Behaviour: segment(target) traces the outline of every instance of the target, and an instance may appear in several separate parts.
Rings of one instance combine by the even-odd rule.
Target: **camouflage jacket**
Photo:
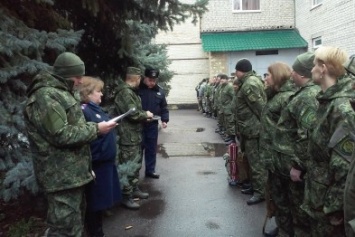
[[[248,72],[240,80],[241,85],[237,93],[237,103],[236,107],[237,119],[237,126],[240,132],[240,134],[246,138],[259,138],[261,113],[266,101],[266,95],[264,89],[263,81],[252,72]]]
[[[321,91],[317,96],[319,107],[316,114],[316,125],[311,133],[309,140],[309,152],[311,156],[308,165],[304,202],[302,207],[309,215],[314,216],[314,211],[322,211],[326,214],[343,211],[343,193],[349,166],[349,161],[347,157],[351,156],[354,147],[354,143],[347,135],[334,144],[330,145],[331,138],[335,131],[353,112],[349,99],[355,98],[354,92],[351,87],[352,79],[348,77],[338,78],[338,82],[329,88],[324,92]]]
[[[119,139],[119,144],[126,145],[135,145],[140,144],[142,140],[142,136],[143,122],[147,120],[146,111],[143,111],[140,97],[138,96],[137,91],[121,80],[119,80],[119,84],[115,90],[115,111],[118,115],[122,114],[126,112],[132,108],[136,108],[135,112],[134,112],[121,121],[118,127]]]
[[[205,92],[205,94],[204,94],[207,99],[211,100],[213,96],[212,95],[213,86],[209,83],[206,85]]]
[[[231,115],[234,113],[233,102],[235,94],[234,91],[233,87],[230,83],[226,83],[226,84],[222,86],[220,94],[220,98],[221,112],[222,110],[224,114],[228,114]]]
[[[281,115],[281,111],[285,108],[288,103],[290,96],[294,94],[296,90],[294,85],[292,83],[289,79],[285,84],[281,86],[280,90],[271,98],[268,100],[262,111],[261,118],[261,123],[260,140],[259,138],[260,143],[260,147],[270,149],[272,145],[275,131],[277,123]]]
[[[86,122],[79,103],[70,91],[73,83],[71,81],[56,77],[48,73],[41,73],[34,78],[27,91],[28,97],[24,113],[25,121],[28,132],[28,136],[33,154],[34,171],[39,184],[46,192],[51,192],[83,186],[92,180],[91,169],[91,159],[89,143],[97,138],[98,128],[97,123],[90,122]]]
[[[215,88],[214,99],[214,107],[219,113],[220,111],[220,96],[223,85],[221,83]]]
[[[308,141],[307,135],[309,130],[314,127],[316,122],[315,118],[315,114],[318,107],[318,102],[316,99],[316,95],[320,92],[320,87],[314,84],[313,81],[310,81],[298,90],[295,94],[291,96],[288,104],[285,109],[282,110],[281,115],[276,128],[274,136],[273,149],[283,154],[290,156],[292,160],[290,161],[292,166],[301,170],[306,170],[306,166],[305,162],[309,159],[309,154],[307,153]]]

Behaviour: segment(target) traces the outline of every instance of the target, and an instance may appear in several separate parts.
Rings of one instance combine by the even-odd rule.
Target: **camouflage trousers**
[[[271,164],[268,168],[274,169],[270,172],[271,176],[271,184],[272,198],[277,208],[276,215],[276,221],[280,229],[282,230],[291,236],[302,237],[306,237],[311,236],[310,233],[309,216],[299,207],[302,205],[304,196],[304,182],[293,182],[290,180],[289,173],[291,169],[291,157],[287,155],[276,152],[269,152],[267,153],[271,158]]]
[[[210,99],[211,98],[206,97],[206,113],[212,113],[213,112],[212,109],[212,103]]]
[[[120,181],[122,188],[122,195],[131,195],[135,187],[137,187],[139,180],[139,172],[142,166],[142,154],[141,143],[136,145],[120,145],[119,158],[119,167]]]
[[[220,125],[223,130],[225,130],[224,118],[224,114],[219,111],[218,110],[217,117],[217,121],[219,125]]]
[[[252,139],[246,139],[242,137],[245,149],[245,154],[248,160],[249,165],[251,170],[251,181],[254,191],[255,192],[260,194],[264,197],[265,190],[265,186],[267,178],[267,172],[264,166],[264,162],[260,159],[259,150],[259,142],[258,138]]]
[[[224,125],[226,132],[226,134],[230,136],[235,135],[235,118],[234,114],[225,113],[222,115],[224,115],[223,117],[224,121]]]
[[[77,188],[71,189],[55,192],[47,193],[48,206],[47,219],[47,224],[49,228],[46,232],[45,236],[54,237],[80,237],[84,236],[84,227],[85,213],[86,203],[84,195],[84,187]]]
[[[341,224],[337,226],[331,225],[331,224],[327,216],[323,212],[313,211],[312,216],[317,218],[310,218],[311,234],[312,237],[345,237],[345,231],[344,224]]]

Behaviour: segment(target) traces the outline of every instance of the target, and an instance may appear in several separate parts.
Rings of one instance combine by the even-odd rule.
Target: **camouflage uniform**
[[[91,122],[86,122],[80,107],[79,101],[75,99],[71,91],[74,82],[46,73],[41,73],[35,77],[28,89],[28,99],[24,113],[26,125],[28,130],[28,135],[32,150],[35,175],[40,186],[47,194],[49,207],[48,208],[47,222],[50,228],[48,234],[50,236],[82,236],[83,226],[83,221],[82,217],[85,205],[83,197],[84,193],[84,185],[88,183],[92,180],[91,169],[91,159],[89,143],[97,138],[98,128],[98,124]]]
[[[224,121],[223,112],[221,109],[221,92],[224,86],[221,82],[216,88],[215,94],[214,97],[214,101],[217,114],[217,121],[219,125],[220,126],[222,131],[225,131]]]
[[[307,139],[306,134],[308,129],[313,125],[315,112],[317,107],[317,102],[315,98],[320,89],[310,81],[289,98],[287,106],[282,111],[274,132],[272,147],[273,151],[273,155],[268,165],[270,170],[272,170],[273,182],[271,182],[272,194],[272,198],[277,207],[276,218],[277,223],[280,228],[291,236],[309,236],[309,226],[307,226],[307,215],[301,211],[299,207],[303,200],[304,183],[299,182],[295,183],[289,180],[290,172],[292,166],[297,168],[302,166],[301,170],[305,170],[304,163],[308,153],[303,152],[307,150]],[[292,164],[292,160],[294,156],[299,160],[296,164]],[[305,231],[299,230],[300,225]],[[296,155],[299,151],[300,154]]]
[[[312,236],[320,236],[324,237],[333,236],[345,236],[343,224],[337,225],[333,225],[329,222],[331,217],[343,218],[343,193],[347,174],[350,162],[348,158],[352,153],[354,145],[353,141],[347,136],[343,137],[340,141],[330,145],[331,138],[337,128],[353,111],[349,101],[350,98],[354,98],[354,91],[351,89],[352,79],[346,76],[337,79],[337,83],[329,88],[325,92],[321,92],[316,96],[319,103],[319,107],[316,114],[317,123],[309,138],[309,151],[311,156],[308,164],[304,201],[301,207],[311,218],[311,226]]]
[[[226,132],[226,134],[230,136],[235,135],[235,118],[233,109],[233,102],[235,94],[234,91],[233,86],[229,83],[225,83],[227,84],[223,84],[221,88],[219,102],[220,100],[220,111],[222,112],[223,116],[223,122]]]
[[[265,180],[266,174],[264,166],[259,157],[259,142],[258,142],[260,130],[260,119],[262,110],[266,102],[266,96],[262,80],[255,75],[253,71],[245,73],[244,77],[239,79],[241,85],[237,93],[237,104],[236,108],[237,118],[237,124],[241,137],[242,143],[241,148],[243,152],[245,152],[251,168],[252,184],[255,192],[263,195],[264,193]]]
[[[147,120],[147,115],[144,110],[143,112],[140,98],[137,94],[137,91],[121,80],[119,80],[119,84],[115,91],[115,108],[117,114],[122,114],[126,112],[131,108],[136,108],[136,111],[123,120],[118,127],[119,141],[120,148],[119,157],[119,166],[120,180],[123,187],[123,195],[130,196],[135,188],[137,188],[139,177],[139,171],[142,165],[142,152],[141,150],[142,134],[143,127],[142,122]]]
[[[212,97],[213,99],[212,93],[213,87],[209,82],[206,86],[205,90],[205,94],[203,95],[205,95],[206,107],[206,113],[209,115],[211,115],[212,111]]]

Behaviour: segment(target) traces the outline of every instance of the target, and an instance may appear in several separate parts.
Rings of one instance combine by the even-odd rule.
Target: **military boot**
[[[134,210],[138,210],[140,207],[140,205],[133,200],[132,195],[123,195],[123,197],[121,203],[124,206],[129,209]]]
[[[144,192],[143,192],[138,188],[140,187],[136,187],[136,189],[135,187],[132,194],[133,198],[146,199],[148,199],[149,195],[148,193]]]

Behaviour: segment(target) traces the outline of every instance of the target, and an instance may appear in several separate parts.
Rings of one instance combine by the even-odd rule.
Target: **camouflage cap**
[[[141,75],[141,70],[139,68],[133,67],[128,67],[127,69],[127,73],[125,74],[136,75]]]
[[[343,64],[343,65],[347,72],[351,73],[351,74],[355,75],[355,56],[353,57],[352,57]]]
[[[293,65],[292,66],[293,70],[300,75],[305,77],[307,78],[311,78],[312,76],[312,75],[311,71],[314,65],[313,61],[315,56],[314,53],[310,52],[306,52],[297,56],[295,61]]]

